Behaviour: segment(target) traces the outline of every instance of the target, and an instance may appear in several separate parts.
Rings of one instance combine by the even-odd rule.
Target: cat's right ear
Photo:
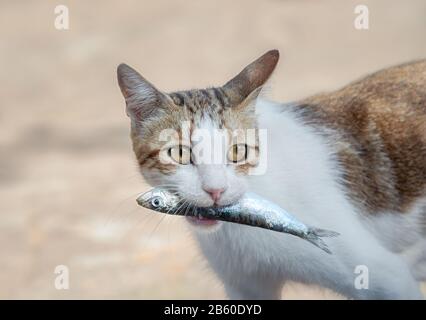
[[[246,67],[236,76],[225,84],[223,88],[230,98],[232,104],[238,105],[242,103],[247,104],[247,98],[252,100],[256,98],[262,87],[271,75],[277,65],[279,58],[279,50],[270,50]]]
[[[119,85],[126,102],[126,114],[133,120],[141,121],[153,115],[155,110],[159,110],[168,100],[166,95],[157,89],[149,82],[139,74],[136,70],[125,64],[120,64],[117,69],[117,76]]]

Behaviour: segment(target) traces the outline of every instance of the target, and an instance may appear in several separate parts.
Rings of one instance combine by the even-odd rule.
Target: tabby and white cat
[[[307,224],[340,232],[340,237],[326,240],[334,255],[329,255],[304,241],[292,236],[241,225],[198,219],[191,220],[202,251],[223,283],[230,299],[279,299],[282,287],[289,280],[329,288],[349,298],[362,299],[377,299],[422,298],[418,282],[426,278],[426,61],[415,62],[383,70],[334,92],[317,95],[296,103],[282,104],[273,103],[258,97],[259,92],[273,71],[279,59],[278,51],[272,50],[260,57],[222,87],[165,93],[158,90],[133,69],[123,63],[118,68],[119,85],[126,101],[127,113],[131,120],[131,135],[134,151],[143,176],[152,185],[169,185],[188,201],[199,206],[226,205],[235,201],[249,189],[277,203]],[[239,160],[253,150],[259,152],[259,142],[235,145],[228,139],[223,163],[197,164],[191,153],[191,142],[184,144],[179,133],[175,136],[171,147],[158,137],[165,128],[180,130],[184,122],[189,123],[186,134],[191,138],[198,130],[267,128],[267,171],[261,175],[249,175],[251,164]],[[364,270],[368,286],[355,286],[359,265]],[[170,161],[161,161],[160,154],[169,155]],[[211,148],[206,140],[206,149]]]

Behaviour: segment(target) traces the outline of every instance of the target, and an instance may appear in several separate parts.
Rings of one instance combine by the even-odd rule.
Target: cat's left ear
[[[249,104],[249,102],[256,99],[262,87],[268,79],[277,65],[279,58],[279,50],[271,50],[266,53],[243,69],[239,74],[224,85],[223,88],[229,97],[233,105]]]
[[[139,121],[143,121],[148,118],[153,116],[162,110],[167,109],[168,103],[170,99],[166,94],[160,91],[153,85],[143,77],[135,70],[126,64],[120,64],[117,69],[117,76],[119,85],[126,102],[126,111],[132,120]]]

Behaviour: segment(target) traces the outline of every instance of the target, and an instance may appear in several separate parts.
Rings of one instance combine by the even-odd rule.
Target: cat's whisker
[[[192,207],[192,215],[195,216],[195,214],[197,213],[196,210],[197,212],[196,207],[194,204]]]
[[[114,218],[114,217],[118,211],[123,205],[124,203],[130,199],[140,195],[140,193],[134,193],[129,196],[124,198],[125,199],[120,200],[118,204],[108,213],[107,212],[107,217],[104,224],[104,227],[106,227],[111,223],[113,222]],[[120,213],[117,214],[120,215]]]
[[[179,188],[179,185],[175,184],[159,184],[161,185],[156,185],[156,187],[169,188],[169,187],[174,188]]]
[[[187,201],[185,198],[183,204],[179,206],[180,207],[176,210],[177,214],[187,202]]]
[[[152,220],[155,215],[156,214],[150,214],[148,215],[150,219],[148,220]],[[180,204],[186,200],[182,199],[180,200],[179,200],[178,204]],[[167,214],[171,212],[172,208],[168,210],[167,213]],[[160,221],[164,219],[165,218],[161,218]],[[138,226],[140,223],[139,221]]]
[[[181,203],[186,200],[182,199],[178,201],[177,205],[181,204]],[[171,208],[166,212],[167,214],[171,212],[174,208]]]
[[[167,214],[161,217],[159,221],[151,232],[149,236],[148,235],[148,240],[149,242],[154,233],[158,228],[159,226],[164,220],[167,215]],[[188,201],[185,199],[181,199],[180,201],[179,199],[178,206],[180,203],[180,207],[176,210],[178,211],[186,204],[188,204]],[[166,212],[168,213],[173,209],[170,209]]]
[[[161,223],[167,216],[168,215],[163,215],[160,219],[159,221],[154,228],[150,233],[148,237],[147,241],[150,241],[152,236],[153,236],[154,233],[158,228]]]
[[[191,207],[191,203],[187,202],[189,203],[187,204],[184,216],[187,216],[188,212],[188,211]]]
[[[126,211],[127,212],[119,213],[119,216],[114,223],[115,224],[124,224],[128,223],[129,219],[131,219],[138,210],[139,212],[138,208],[133,208]],[[104,226],[107,227],[107,225]],[[112,223],[112,220],[111,221]]]

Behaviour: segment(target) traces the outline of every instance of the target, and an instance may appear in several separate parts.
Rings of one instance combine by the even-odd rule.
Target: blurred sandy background
[[[186,227],[179,217],[165,217],[147,212],[136,206],[135,196],[147,188],[139,176],[130,146],[128,121],[124,111],[124,103],[116,83],[116,67],[121,61],[130,64],[161,89],[171,90],[222,84],[248,63],[270,48],[279,48],[283,57],[273,77],[271,96],[282,101],[296,99],[324,90],[331,90],[376,69],[426,56],[426,4],[425,0],[335,1],[310,0],[224,1],[177,0],[173,1],[4,1],[0,2],[0,104],[0,298],[224,298],[222,287],[203,261]],[[294,284],[284,288],[286,298],[335,298],[333,293]],[[358,31],[353,28],[355,4],[367,4],[370,10],[370,31]],[[54,28],[54,6],[66,4],[70,11],[70,31],[59,31]],[[54,267],[61,264],[70,268],[70,290],[59,291],[54,288]]]

